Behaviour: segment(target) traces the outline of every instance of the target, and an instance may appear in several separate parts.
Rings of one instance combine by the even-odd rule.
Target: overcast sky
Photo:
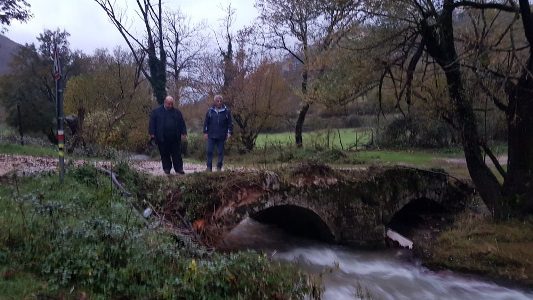
[[[72,49],[79,49],[90,55],[95,49],[102,48],[111,49],[118,45],[125,45],[122,38],[103,11],[93,0],[26,0],[30,4],[33,17],[27,23],[13,22],[5,35],[12,40],[20,44],[31,43],[36,43],[36,37],[46,29],[63,29],[71,34],[69,40]],[[236,10],[234,29],[250,24],[257,14],[252,0],[165,0],[165,6],[174,9],[180,8],[183,13],[189,17],[193,23],[206,21],[209,27],[217,31],[220,18],[224,17],[224,8],[231,2],[232,7]],[[127,3],[132,16],[136,4],[134,0],[115,0],[123,8]],[[141,21],[133,15],[130,19],[136,22]]]

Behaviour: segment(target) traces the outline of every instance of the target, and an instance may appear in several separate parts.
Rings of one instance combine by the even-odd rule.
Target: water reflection
[[[533,299],[533,291],[524,291],[505,287],[472,277],[460,275],[449,271],[439,272],[433,272],[422,266],[412,258],[409,250],[360,251],[338,246],[324,244],[288,235],[276,227],[259,223],[251,219],[246,219],[228,235],[224,243],[226,249],[250,249],[263,250],[279,260],[296,262],[303,270],[317,274],[322,273],[325,288],[323,299],[359,299],[361,295],[369,294],[372,299],[511,299]]]

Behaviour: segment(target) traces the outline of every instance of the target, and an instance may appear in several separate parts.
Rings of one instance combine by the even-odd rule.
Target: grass
[[[371,163],[394,164],[403,163],[407,164],[418,165],[416,166],[428,165],[432,162],[436,155],[435,153],[431,153],[426,151],[384,151],[361,151],[354,154],[355,158],[359,160],[364,163]]]
[[[31,145],[8,144],[4,143],[0,143],[0,153],[3,154],[18,155],[41,156],[57,156],[58,154],[57,150],[50,147],[43,147]]]
[[[442,233],[434,244],[430,245],[432,256],[425,262],[431,266],[457,270],[465,272],[475,273],[495,278],[516,281],[533,288],[533,238],[533,219],[523,221],[515,220],[498,223],[493,222],[489,220],[471,216],[464,216],[456,222],[454,227]]]
[[[289,265],[272,262],[266,256],[251,252],[243,252],[228,254],[211,253],[182,236],[163,229],[149,229],[131,204],[143,201],[128,202],[111,189],[110,179],[89,166],[83,166],[69,172],[61,185],[56,176],[45,175],[27,178],[11,177],[2,179],[4,183],[0,185],[0,299],[62,298],[74,289],[75,293],[68,297],[85,294],[91,299],[169,299],[176,295],[189,299],[207,299],[240,298],[245,299],[301,297],[307,290],[306,276]],[[121,177],[131,183],[138,175],[123,165],[118,168],[122,172]],[[146,191],[147,201],[159,194],[166,195],[161,185],[153,185],[153,191]],[[160,182],[169,183],[163,177]]]
[[[7,300],[29,299],[33,299],[36,294],[37,294],[46,287],[46,282],[38,279],[37,277],[29,273],[18,271],[16,269],[5,267],[0,267],[0,299]]]
[[[317,147],[315,146],[325,147],[328,145],[333,148],[344,149],[359,147],[369,143],[371,136],[371,132],[365,129],[344,128],[340,129],[327,129],[310,132],[304,132],[302,136],[305,145],[311,147]],[[256,148],[260,149],[272,145],[294,145],[294,132],[282,132],[284,133],[262,134],[259,135],[256,141]]]
[[[314,161],[347,167],[352,166],[376,164],[389,165],[401,164],[410,165],[418,167],[443,167],[446,165],[439,158],[443,159],[447,157],[438,152],[422,150],[406,151],[380,150],[344,151],[337,149],[314,150],[306,148],[286,147],[281,146],[277,147],[270,147],[253,151],[244,155],[230,155],[225,158],[225,161],[233,165],[246,166],[250,165],[264,167],[273,165],[297,163],[303,161]],[[457,172],[465,168],[464,164],[458,166],[450,164],[446,167],[455,168]]]

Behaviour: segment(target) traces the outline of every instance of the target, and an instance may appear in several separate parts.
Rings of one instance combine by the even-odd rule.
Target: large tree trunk
[[[149,49],[148,59],[148,63],[150,71],[150,77],[149,79],[153,90],[153,94],[159,104],[163,104],[165,97],[167,96],[166,85],[167,78],[166,73],[166,55],[164,51],[160,51],[160,58],[157,58],[155,51],[155,47],[151,46]]]
[[[500,206],[502,195],[501,186],[497,179],[490,169],[483,160],[480,145],[479,135],[475,116],[471,101],[465,98],[464,87],[462,81],[460,66],[455,47],[453,23],[453,0],[446,0],[443,4],[443,10],[440,20],[442,21],[436,25],[429,25],[425,19],[421,24],[423,39],[422,43],[425,45],[427,51],[436,61],[443,70],[446,77],[449,97],[453,110],[453,118],[459,128],[462,144],[469,173],[483,201],[492,212],[495,217],[499,218],[505,213],[505,209]]]
[[[508,206],[512,208],[517,215],[527,215],[533,214],[533,104],[533,19],[531,13],[531,9],[528,0],[520,0],[519,3],[521,19],[523,24],[524,34],[529,44],[529,57],[527,63],[524,67],[519,81],[513,88],[507,91],[509,102],[507,110],[508,140],[508,170],[503,189],[504,199]]]
[[[515,214],[529,214],[533,213],[533,115],[533,96],[532,59],[530,56],[527,66],[515,88],[509,91],[509,104],[507,112],[508,140],[508,169],[503,191],[505,202],[513,209]]]
[[[166,72],[163,68],[162,70],[158,70],[158,74],[152,77],[153,79],[152,85],[153,91],[154,96],[159,104],[163,104],[164,100],[165,99],[167,95],[166,86]]]
[[[484,202],[491,211],[495,217],[500,218],[508,211],[500,205],[502,195],[499,182],[495,176],[485,163],[483,159],[479,142],[479,133],[477,127],[476,120],[472,105],[464,96],[465,94],[463,88],[460,69],[458,63],[454,63],[443,66],[446,76],[449,95],[454,111],[454,116],[460,127],[461,140],[469,173],[480,195]]]

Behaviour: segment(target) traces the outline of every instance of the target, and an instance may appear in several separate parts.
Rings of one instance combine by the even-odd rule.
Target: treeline
[[[92,64],[77,64],[91,58],[62,46],[62,58],[70,79],[67,83],[66,101],[73,105],[70,112],[78,114],[83,142],[136,146],[146,111],[170,93],[183,104],[208,100],[216,93],[223,94],[234,114],[238,139],[244,149],[252,150],[258,133],[289,123],[294,133],[296,147],[304,146],[302,134],[310,120],[324,112],[354,106],[371,111],[376,115],[376,136],[394,145],[438,146],[456,142],[462,146],[471,176],[487,206],[498,218],[533,212],[533,94],[533,18],[528,1],[444,1],[296,0],[255,0],[259,15],[254,25],[240,30],[233,30],[234,11],[228,6],[218,32],[209,38],[202,26],[191,26],[183,14],[171,10],[159,1],[137,1],[134,14],[142,30],[133,33],[123,17],[128,10],[108,0],[95,0],[126,41],[130,57],[123,60],[119,54],[108,55],[109,69],[99,70]],[[33,119],[51,123],[51,72],[50,45],[61,41],[66,46],[66,33],[59,31],[41,35],[39,47],[27,45],[13,65],[15,72],[2,80],[2,98],[7,104],[11,122],[18,117],[19,127],[44,131],[47,126],[32,126]],[[494,138],[507,140],[509,163],[505,169],[490,148]],[[192,128],[198,128],[207,103],[184,108]],[[113,90],[89,95],[103,81]],[[485,162],[484,155],[491,159],[496,171]],[[216,40],[217,47],[208,47],[207,40]],[[98,79],[110,75],[114,80]]]
[[[246,151],[253,150],[258,133],[310,131],[328,128],[368,127],[375,130],[375,145],[390,147],[444,147],[460,143],[459,137],[442,118],[443,108],[437,102],[446,93],[437,76],[433,85],[428,83],[422,72],[440,73],[432,64],[420,65],[413,70],[409,92],[400,70],[393,69],[395,63],[387,60],[386,44],[379,44],[394,30],[385,26],[368,25],[352,15],[356,6],[328,8],[330,12],[337,11],[344,20],[324,20],[310,27],[315,33],[299,37],[289,45],[278,44],[297,32],[288,31],[264,37],[267,31],[286,26],[287,20],[271,20],[272,14],[284,12],[279,1],[259,1],[263,27],[252,27],[233,30],[234,11],[229,6],[221,23],[222,31],[209,36],[204,24],[192,24],[182,12],[169,10],[156,16],[164,25],[161,31],[151,33],[162,37],[163,45],[158,37],[142,42],[140,38],[126,37],[130,49],[100,49],[90,55],[71,49],[68,42],[69,33],[63,30],[45,30],[38,38],[38,45],[24,45],[11,62],[12,72],[0,79],[0,96],[7,110],[7,122],[22,134],[43,133],[54,141],[55,92],[52,71],[52,52],[54,45],[59,45],[63,73],[65,110],[69,127],[68,145],[70,150],[89,145],[107,146],[141,152],[147,149],[145,130],[149,111],[160,102],[161,93],[154,90],[157,80],[164,80],[164,93],[177,99],[192,132],[200,132],[205,112],[214,94],[222,93],[234,115],[239,148]],[[504,116],[485,95],[474,99],[486,141],[506,140]],[[153,63],[165,59],[165,78],[156,79]],[[118,16],[111,14],[110,18],[120,30],[125,31]],[[150,61],[151,52],[146,49],[155,47],[163,50]],[[113,6],[105,1],[98,1],[108,14]],[[208,38],[217,39],[218,47],[208,47]],[[327,24],[339,26],[336,30],[323,31]],[[457,23],[468,22],[462,14],[457,17]],[[411,98],[420,97],[423,101],[407,101],[407,93]],[[326,12],[317,12],[312,16],[315,21]],[[303,25],[310,20],[295,20]]]

